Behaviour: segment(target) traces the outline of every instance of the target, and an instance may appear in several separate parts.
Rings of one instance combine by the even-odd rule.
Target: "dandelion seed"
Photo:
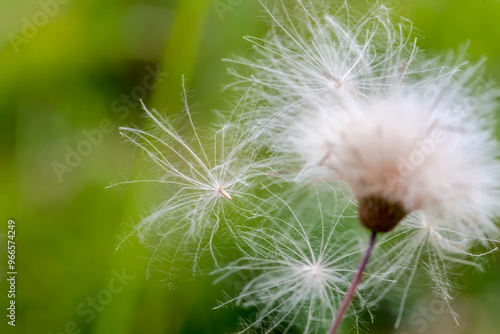
[[[405,303],[412,283],[418,270],[423,269],[434,284],[434,293],[441,299],[458,324],[457,315],[451,307],[453,285],[449,278],[458,265],[469,265],[481,270],[481,267],[476,261],[482,256],[498,250],[492,246],[495,241],[491,239],[484,239],[471,233],[469,228],[455,217],[437,219],[433,218],[421,211],[417,211],[408,216],[394,232],[383,237],[374,257],[373,268],[380,268],[371,274],[374,278],[367,279],[366,284],[360,289],[365,290],[366,294],[373,294],[374,298],[368,304],[373,305],[377,303],[399,282],[403,282],[403,288],[398,317],[395,326],[398,327],[403,317]],[[483,244],[489,249],[486,253],[480,254],[473,253],[471,249],[479,243]],[[374,277],[383,277],[388,284],[381,291],[381,282]],[[493,230],[490,235],[498,235]]]
[[[265,326],[265,333],[270,333],[280,326],[281,333],[287,333],[293,325],[300,326],[304,333],[317,333],[323,331],[334,314],[348,282],[347,276],[353,272],[350,265],[353,258],[360,252],[356,246],[356,239],[341,232],[341,220],[347,216],[346,212],[350,207],[349,198],[336,197],[335,205],[339,206],[339,211],[325,208],[321,202],[325,197],[320,197],[317,188],[315,193],[309,194],[302,192],[297,201],[287,202],[274,194],[276,200],[284,209],[262,222],[263,227],[248,229],[240,235],[244,242],[240,247],[244,255],[229,265],[214,272],[221,275],[216,282],[229,276],[249,274],[251,278],[237,297],[220,304],[217,309],[233,302],[240,305],[259,309],[255,320],[247,325],[240,333],[245,332],[256,326]],[[300,209],[309,195],[312,199],[307,201],[307,215]],[[300,218],[295,211],[301,212]]]
[[[416,80],[426,74],[432,74],[433,78],[449,75],[448,71],[437,65],[435,60],[418,58],[420,52],[416,45],[416,39],[411,38],[412,26],[411,21],[403,20],[396,26],[389,12],[384,6],[374,6],[368,14],[364,15],[354,13],[345,0],[339,4],[328,1],[320,1],[313,5],[310,1],[296,1],[295,9],[289,9],[282,0],[271,6],[263,5],[270,19],[270,28],[266,38],[245,37],[256,48],[256,56],[250,59],[238,58],[225,60],[236,66],[229,71],[237,78],[236,86],[246,88],[249,83],[255,92],[256,107],[250,115],[256,122],[255,126],[259,133],[288,128],[297,116],[309,108],[312,103],[321,102],[325,99],[336,106],[372,94],[383,94],[388,87],[405,86],[407,79]],[[265,142],[272,147],[273,142]],[[418,61],[418,67],[412,66]],[[426,84],[426,80],[422,80],[421,84]],[[248,112],[244,117],[251,117]]]
[[[225,234],[234,235],[233,228],[225,215],[225,206],[231,202],[241,214],[255,215],[256,210],[246,208],[245,201],[254,200],[255,196],[247,188],[251,180],[267,173],[257,168],[251,151],[247,151],[244,141],[237,127],[227,125],[223,127],[210,139],[203,139],[194,125],[186,97],[184,97],[185,111],[194,141],[186,141],[173,127],[170,122],[160,116],[155,110],[150,111],[143,105],[146,114],[153,123],[153,131],[148,131],[125,127],[119,128],[122,135],[145,152],[147,156],[158,168],[160,175],[158,179],[121,182],[114,185],[144,182],[156,183],[166,186],[172,195],[151,214],[143,219],[124,239],[137,232],[142,240],[147,243],[152,239],[159,239],[153,247],[153,254],[149,267],[155,267],[155,257],[159,257],[163,249],[174,248],[174,259],[168,261],[173,262],[180,252],[180,248],[193,243],[197,244],[194,259],[195,266],[204,250],[208,250],[217,264],[213,241],[222,226]],[[237,198],[236,204],[233,198]]]

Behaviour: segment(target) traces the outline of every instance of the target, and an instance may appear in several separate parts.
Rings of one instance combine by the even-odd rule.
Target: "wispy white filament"
[[[248,189],[252,180],[267,173],[266,168],[258,168],[252,152],[247,150],[238,128],[231,125],[224,125],[210,138],[203,138],[194,125],[189,107],[185,96],[185,113],[190,127],[192,140],[186,140],[173,127],[170,121],[161,117],[155,110],[150,111],[143,105],[145,111],[152,124],[150,131],[126,127],[120,128],[121,134],[144,152],[149,159],[156,165],[159,175],[158,179],[126,181],[114,185],[144,182],[158,183],[171,195],[160,206],[136,225],[124,238],[120,245],[132,235],[138,233],[142,241],[151,245],[153,252],[148,271],[153,268],[158,260],[162,266],[167,262],[174,262],[180,251],[188,251],[191,244],[196,246],[193,262],[195,267],[202,253],[208,250],[217,264],[213,240],[218,232],[234,237],[232,222],[225,217],[225,208],[230,205],[242,215],[252,216],[259,210],[244,204],[248,201],[254,201],[255,196]]]

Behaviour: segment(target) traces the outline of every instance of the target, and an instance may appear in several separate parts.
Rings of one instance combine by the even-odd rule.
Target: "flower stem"
[[[370,240],[369,245],[367,249],[360,265],[343,300],[337,312],[331,327],[327,334],[336,334],[343,320],[344,316],[348,309],[355,295],[358,286],[361,281],[364,271],[367,265],[370,258],[375,245],[376,238],[377,232],[373,231]]]

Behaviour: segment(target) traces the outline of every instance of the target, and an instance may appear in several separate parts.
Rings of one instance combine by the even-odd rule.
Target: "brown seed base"
[[[407,213],[401,203],[392,203],[381,197],[374,195],[370,195],[359,200],[359,217],[361,224],[374,232],[380,233],[392,231],[398,224],[407,214]]]

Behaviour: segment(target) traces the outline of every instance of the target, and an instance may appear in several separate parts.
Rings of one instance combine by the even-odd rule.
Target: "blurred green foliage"
[[[266,25],[257,0],[107,0],[29,0],[0,1],[0,168],[1,248],[4,255],[7,220],[13,218],[17,223],[17,327],[11,328],[2,314],[1,333],[129,333],[227,333],[237,329],[238,315],[247,311],[228,309],[212,311],[228,286],[213,286],[211,277],[193,277],[188,270],[182,271],[175,283],[177,290],[170,292],[160,271],[147,281],[144,274],[149,252],[135,239],[124,249],[115,252],[119,234],[145,212],[162,201],[162,192],[147,185],[133,185],[105,190],[112,181],[148,172],[150,166],[132,146],[124,144],[117,130],[121,125],[143,124],[138,98],[143,98],[150,106],[173,116],[180,108],[181,76],[185,75],[187,84],[194,93],[190,101],[202,103],[195,117],[196,123],[209,124],[215,114],[210,110],[227,108],[226,100],[234,100],[230,93],[221,93],[221,85],[231,82],[221,58],[236,54],[248,54],[251,50],[242,35],[264,35]],[[388,2],[397,12],[413,21],[421,37],[419,44],[431,53],[456,48],[470,40],[472,60],[486,54],[488,75],[500,82],[500,0],[394,0]],[[456,302],[456,308],[463,315],[461,327],[454,327],[448,315],[424,314],[417,304],[403,330],[392,330],[396,312],[381,305],[372,333],[497,333],[500,326],[500,262],[492,255],[485,274],[470,270],[457,280],[466,287]],[[6,256],[0,262],[0,297],[3,313],[7,307]],[[88,136],[95,141],[89,146],[82,145]],[[124,272],[130,277],[121,281],[115,278]],[[367,4],[354,0],[352,4],[363,8]],[[86,152],[78,158],[73,151]]]

